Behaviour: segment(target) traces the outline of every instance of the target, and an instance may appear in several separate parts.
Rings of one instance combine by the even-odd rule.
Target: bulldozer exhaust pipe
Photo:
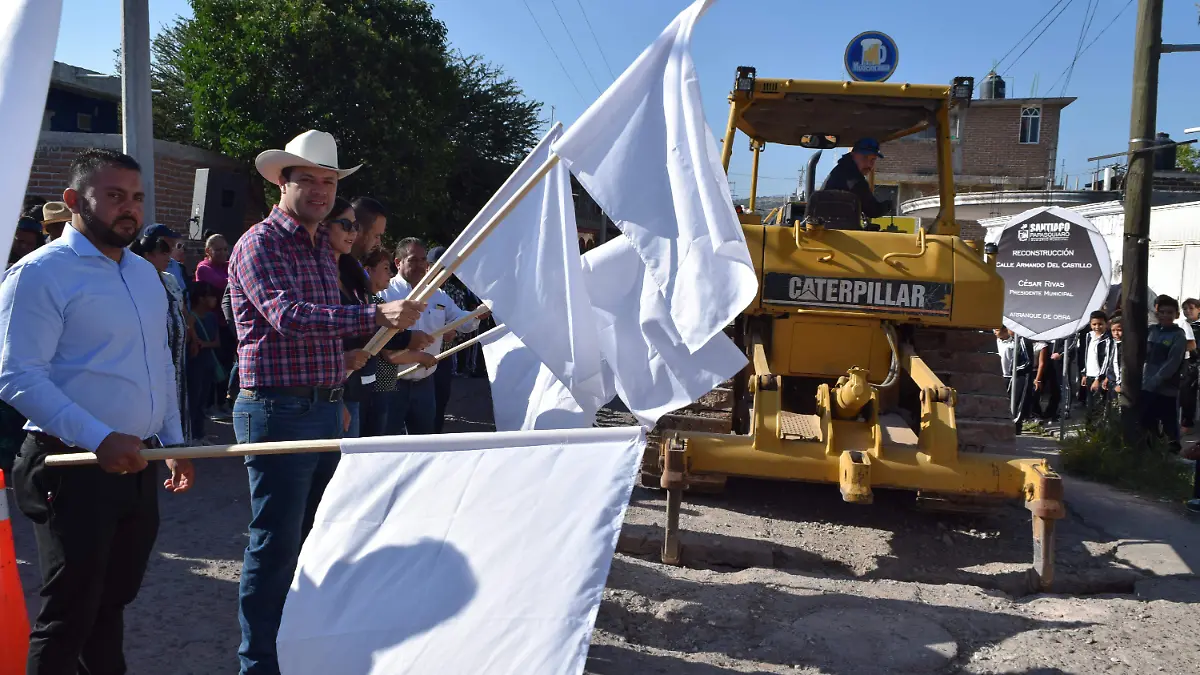
[[[809,203],[815,191],[815,174],[816,168],[822,154],[822,150],[816,150],[810,157],[808,161],[805,177],[805,202]]]

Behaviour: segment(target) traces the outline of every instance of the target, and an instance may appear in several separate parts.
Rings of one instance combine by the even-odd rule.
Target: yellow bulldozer
[[[973,78],[956,78],[949,86],[758,78],[754,68],[738,68],[721,157],[727,172],[738,130],[749,138],[753,159],[749,205],[739,216],[760,283],[759,295],[730,329],[750,362],[724,392],[716,391],[694,411],[666,416],[655,430],[643,464],[642,484],[667,490],[667,513],[662,558],[666,563],[680,563],[679,518],[683,491],[718,491],[729,476],[838,484],[845,502],[869,505],[876,486],[916,491],[920,499],[948,504],[1001,499],[1021,499],[1033,517],[1032,572],[1042,589],[1051,586],[1054,563],[1054,523],[1064,515],[1061,480],[1044,460],[990,452],[1015,436],[997,356],[982,353],[1002,319],[1004,284],[982,242],[962,240],[954,209],[952,114],[972,101]],[[756,208],[759,155],[769,143],[823,150],[849,147],[861,137],[885,143],[922,132],[936,136],[940,212],[933,221],[886,217],[867,220],[851,193],[816,189],[810,161],[806,197],[763,216]]]

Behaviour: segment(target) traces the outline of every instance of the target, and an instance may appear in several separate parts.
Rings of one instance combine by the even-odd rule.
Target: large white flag
[[[645,443],[642,428],[620,428],[361,439],[344,440],[342,460],[321,501],[312,530],[305,541],[284,610],[277,640],[280,671],[285,675],[429,674],[566,675],[582,673],[604,586]]]
[[[666,300],[666,308],[684,344],[692,351],[699,350],[752,302],[757,292],[757,278],[734,207],[715,141],[704,117],[700,89],[690,51],[692,28],[713,0],[699,0],[683,11],[620,77],[554,144],[553,150],[631,242]]]
[[[4,0],[0,5],[0,126],[4,139],[4,160],[0,165],[0,260],[7,261],[31,168],[44,113],[61,13],[61,0]]]
[[[460,280],[490,307],[498,321],[505,324],[582,404],[601,397],[600,362],[590,302],[584,288],[569,171],[559,163],[536,185],[466,259],[455,273]],[[457,257],[460,244],[469,239],[550,156],[550,144],[562,134],[561,124],[555,125],[466,229],[445,255]]]
[[[505,331],[481,338],[480,342],[491,385],[493,411],[496,430],[503,431],[590,428],[595,420],[595,411],[610,399],[586,401],[586,411],[562,383],[515,334]]]
[[[496,428],[503,431],[522,429],[578,428],[592,425],[595,410],[618,394],[641,424],[651,428],[662,415],[693,402],[742,369],[748,361],[726,335],[720,332],[694,353],[682,341],[666,309],[666,303],[629,241],[623,235],[583,255],[584,277],[595,316],[603,367],[604,394],[599,398],[579,403],[516,336],[504,333],[482,342],[491,385]]]
[[[668,307],[644,264],[626,237],[618,237],[584,255],[585,277],[594,308],[607,377],[617,393],[642,424],[652,427],[662,415],[694,402],[745,367],[748,361],[728,336],[719,331],[694,352],[685,344],[671,318]]]

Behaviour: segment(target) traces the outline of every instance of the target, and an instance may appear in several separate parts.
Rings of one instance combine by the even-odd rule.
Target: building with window
[[[38,143],[25,194],[51,200],[61,200],[66,184],[70,162],[83,150],[90,148],[122,149],[120,110],[121,78],[58,62],[54,62]],[[197,169],[220,169],[237,172],[246,177],[248,186],[257,186],[260,179],[241,163],[216,153],[172,142],[154,140],[154,177],[157,220],[188,236]],[[256,222],[263,214],[246,209],[247,225]],[[202,248],[202,242],[192,242],[193,248]]]
[[[973,100],[968,108],[957,110],[951,123],[956,189],[958,193],[1010,190],[1047,190],[1056,186],[1057,149],[1062,111],[1077,99],[1067,97],[1012,99],[998,98]],[[937,164],[935,132],[931,129],[884,145],[882,152],[886,157],[877,164],[876,184],[900,205],[919,198],[937,195]]]
[[[42,131],[108,134],[120,133],[119,107],[121,99],[121,77],[103,74],[59,62],[54,62],[42,125]]]

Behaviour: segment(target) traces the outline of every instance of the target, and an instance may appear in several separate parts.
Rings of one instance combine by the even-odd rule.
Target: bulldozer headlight
[[[974,77],[955,77],[952,83],[951,90],[951,97],[953,100],[962,101],[969,103],[972,99],[974,87]]]
[[[752,67],[738,67],[735,82],[735,91],[752,92],[756,79],[756,69]]]

